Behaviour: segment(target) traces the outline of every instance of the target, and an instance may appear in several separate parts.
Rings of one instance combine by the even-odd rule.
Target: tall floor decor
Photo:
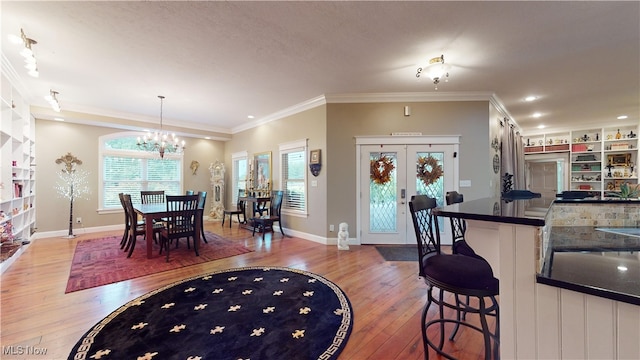
[[[73,348],[68,359],[122,359],[127,358],[170,359],[336,359],[346,344],[353,325],[353,311],[346,294],[335,284],[319,275],[297,269],[276,267],[247,267],[223,270],[179,281],[144,295],[123,305],[86,332]]]
[[[73,232],[73,210],[74,200],[85,198],[90,192],[87,179],[88,177],[88,172],[76,168],[76,166],[81,165],[82,161],[70,153],[68,153],[55,160],[56,164],[64,164],[65,166],[58,175],[59,179],[55,187],[59,196],[69,200],[69,215],[68,234],[65,238],[73,238],[76,236]]]

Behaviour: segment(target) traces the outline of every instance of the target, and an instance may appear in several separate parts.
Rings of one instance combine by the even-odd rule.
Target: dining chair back
[[[205,235],[204,224],[204,211],[206,202],[207,192],[205,191],[198,191],[197,194],[198,198],[197,207],[200,211],[201,238],[205,243],[209,243],[208,242]]]
[[[198,201],[198,195],[167,195],[166,198],[167,211],[173,211],[186,210],[197,209]]]
[[[125,213],[128,219],[125,226],[128,226],[127,237],[126,243],[123,250],[128,251],[127,257],[131,257],[136,244],[137,236],[143,235],[143,236],[147,237],[145,223],[138,221],[137,215],[133,207],[130,194],[122,194],[122,202]],[[153,223],[153,234],[149,235],[152,236],[157,240],[160,232],[163,228],[163,223]]]
[[[187,190],[185,193],[185,195],[193,195],[196,193],[192,190]]]
[[[269,228],[273,233],[273,224],[277,221],[282,235],[286,236],[283,231],[281,219],[281,211],[283,199],[283,191],[279,190],[277,191],[272,191],[272,194],[270,200],[269,210],[267,214],[252,218],[253,227],[253,231],[252,236],[255,235],[256,230],[257,230],[263,233]]]
[[[125,221],[124,225],[125,225],[124,231],[120,244],[121,249],[124,249],[125,246],[128,238],[129,232],[131,228],[130,220],[127,207],[126,206],[124,199],[124,194],[119,192],[118,196],[125,215]]]
[[[246,223],[245,212],[245,208],[246,204],[244,200],[241,200],[242,197],[244,197],[245,193],[244,189],[238,189],[238,196],[236,200],[236,205],[235,209],[223,209],[223,217],[222,226],[224,226],[225,219],[228,214],[229,218],[229,226],[231,229],[232,223],[232,216],[235,215],[237,216],[238,222],[240,224]],[[243,216],[243,221],[240,220],[241,213]]]
[[[201,231],[195,225],[197,216],[201,216],[202,210],[198,209],[198,195],[179,195],[175,196],[166,196],[167,211],[167,215],[164,228],[160,234],[161,240],[160,255],[164,249],[166,252],[166,261],[169,262],[170,245],[175,239],[177,248],[180,238],[187,238],[187,247],[190,248],[189,243],[189,238],[194,238],[194,249],[197,257],[199,254],[197,244],[195,241],[196,231]]]
[[[141,197],[141,201],[143,204],[154,203],[164,203],[165,201],[165,193],[162,189],[157,191],[141,191],[140,193]]]

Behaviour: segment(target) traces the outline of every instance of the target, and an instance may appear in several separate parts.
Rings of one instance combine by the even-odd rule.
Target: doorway
[[[542,194],[542,197],[550,198],[554,198],[556,194],[560,193],[568,188],[566,173],[566,165],[568,161],[568,155],[559,153],[561,154],[551,154],[529,155],[525,158],[525,175],[527,189],[533,192]]]
[[[361,244],[415,244],[416,240],[408,204],[412,195],[423,194],[436,199],[439,207],[444,205],[444,198],[447,191],[457,190],[458,175],[458,161],[457,154],[458,148],[457,137],[420,137],[406,138],[400,137],[378,138],[378,144],[366,144],[361,138],[357,138],[358,164],[358,193],[360,194],[358,204],[358,235]],[[440,218],[441,240],[446,243],[448,230],[445,223]]]

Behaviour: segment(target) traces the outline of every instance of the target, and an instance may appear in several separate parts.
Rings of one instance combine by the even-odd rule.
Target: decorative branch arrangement
[[[90,194],[90,188],[87,180],[89,173],[83,170],[76,170],[76,166],[82,164],[82,161],[68,152],[67,154],[55,160],[56,164],[65,164],[65,168],[58,174],[59,179],[55,187],[59,196],[68,199],[70,202],[68,235],[67,238],[74,238],[73,229],[73,208],[74,200],[79,199],[88,199],[87,195]]]

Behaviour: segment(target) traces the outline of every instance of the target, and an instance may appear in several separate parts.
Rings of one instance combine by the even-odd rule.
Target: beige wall
[[[280,144],[307,138],[309,150],[318,149],[322,150],[322,170],[317,178],[308,171],[308,217],[285,215],[283,223],[286,228],[323,239],[336,237],[338,233],[329,231],[329,224],[350,223],[350,231],[355,231],[357,198],[355,193],[357,180],[355,136],[373,135],[377,136],[388,135],[394,132],[419,132],[425,135],[459,135],[461,139],[460,148],[460,180],[470,180],[472,186],[459,189],[468,200],[494,195],[497,179],[492,170],[493,151],[490,147],[491,136],[496,131],[490,123],[503,116],[487,101],[463,102],[383,103],[331,103],[288,116],[233,135],[232,140],[225,142],[188,138],[184,159],[185,189],[206,190],[211,195],[209,165],[216,160],[224,162],[226,169],[226,183],[230,184],[232,172],[231,154],[245,150],[251,156],[255,153],[270,151],[272,156],[273,189],[281,189],[279,149]],[[68,201],[56,196],[54,186],[59,165],[54,160],[70,151],[84,161],[83,167],[92,174],[90,183],[95,192],[89,200],[78,200],[74,205],[74,217],[82,216],[85,228],[121,224],[122,214],[98,214],[98,137],[119,131],[111,128],[41,120],[36,120],[37,192],[37,223],[39,231],[66,230],[68,221]],[[196,175],[192,175],[189,165],[193,159],[201,163]],[[228,184],[225,196],[226,207],[230,206],[232,195]],[[403,113],[404,106],[411,106],[411,116],[405,117]],[[206,208],[211,208],[209,196]]]
[[[280,168],[279,145],[285,143],[303,139],[308,139],[308,150],[321,149],[323,167],[318,177],[315,177],[307,170],[308,188],[308,217],[302,217],[283,215],[283,227],[317,235],[324,235],[323,231],[325,227],[327,210],[326,199],[327,188],[326,179],[327,174],[326,165],[326,106],[318,106],[318,107],[289,116],[233,135],[233,139],[225,144],[226,183],[230,183],[232,172],[231,166],[232,162],[231,157],[234,152],[247,151],[249,157],[256,153],[268,151],[272,152],[272,173],[275,179],[271,187],[275,190],[282,189],[279,172]],[[227,207],[231,203],[232,195],[230,190],[225,193]],[[314,180],[318,186],[310,186]]]
[[[355,136],[374,135],[378,136],[401,132],[419,132],[423,135],[460,135],[460,180],[471,180],[472,187],[459,189],[469,200],[492,195],[491,180],[487,175],[492,167],[487,155],[489,144],[489,101],[475,101],[471,102],[380,103],[342,104],[327,104],[327,149],[326,153],[327,185],[329,190],[327,194],[327,224],[321,235],[331,238],[336,237],[336,233],[329,233],[328,228],[329,224],[349,223],[351,233],[356,230],[356,186],[357,178]],[[411,116],[404,117],[404,106],[411,106]]]
[[[87,200],[79,199],[74,202],[74,212],[73,217],[75,233],[82,233],[82,227],[96,227],[123,224],[123,214],[98,214],[99,201],[98,197],[99,163],[99,137],[105,135],[122,131],[110,128],[36,119],[35,133],[36,147],[36,211],[37,227],[39,232],[55,231],[68,229],[69,211],[69,200],[58,197],[55,187],[58,178],[56,174],[62,167],[54,161],[69,152],[83,161],[81,168],[89,172],[89,183],[92,193]],[[211,194],[209,164],[224,157],[224,142],[190,138],[186,138],[187,146],[184,155],[184,189],[203,190]],[[200,168],[194,176],[189,167],[192,160],[197,160],[200,164]],[[75,224],[75,217],[82,217],[83,222],[82,226]],[[208,198],[206,206],[210,208],[210,202]]]

